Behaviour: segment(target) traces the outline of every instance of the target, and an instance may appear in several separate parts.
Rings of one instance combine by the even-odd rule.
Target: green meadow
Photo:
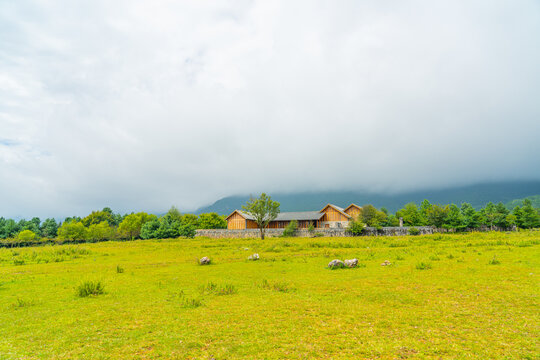
[[[540,359],[540,231],[394,237],[229,239],[171,239],[0,249],[0,359],[351,359]],[[358,258],[359,266],[353,269],[327,269],[328,262],[335,259]],[[211,257],[212,265],[200,266],[196,260],[204,256]],[[253,252],[260,255],[258,262],[247,259]],[[386,259],[391,263],[387,266],[380,266]]]

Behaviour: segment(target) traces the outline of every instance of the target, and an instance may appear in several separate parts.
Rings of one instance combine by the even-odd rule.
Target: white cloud
[[[540,131],[540,41],[540,5],[533,1],[380,2],[247,1],[199,2],[96,1],[86,4],[61,1],[15,2],[0,3],[0,138],[18,142],[17,146],[0,145],[0,215],[15,216],[83,214],[106,205],[118,210],[161,211],[174,204],[187,210],[230,194],[269,191],[360,189],[392,191],[494,180],[540,178],[538,135]]]

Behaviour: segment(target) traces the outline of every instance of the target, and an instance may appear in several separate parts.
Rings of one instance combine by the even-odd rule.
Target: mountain
[[[371,204],[379,208],[384,206],[391,212],[395,212],[410,202],[420,203],[424,198],[433,203],[444,204],[468,202],[478,209],[490,201],[496,203],[500,202],[508,203],[516,199],[520,199],[540,194],[540,181],[508,182],[490,183],[434,190],[407,192],[391,195],[379,193],[371,193],[356,191],[312,192],[282,194],[278,193],[269,194],[273,199],[281,203],[280,211],[302,211],[320,209],[328,203],[344,207],[352,203],[360,205]],[[227,215],[244,205],[249,198],[249,194],[222,198],[211,205],[198,209],[196,213],[216,212]]]
[[[522,206],[523,200],[525,199],[515,199],[505,204],[508,209],[513,209],[517,206]],[[540,195],[536,195],[532,196],[528,196],[527,199],[531,200],[532,206],[536,208],[540,208]]]

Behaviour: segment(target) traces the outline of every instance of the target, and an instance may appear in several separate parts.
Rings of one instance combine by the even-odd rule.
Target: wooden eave
[[[238,210],[234,210],[231,214],[226,217],[225,220],[227,220],[233,215],[236,213],[237,213],[243,218],[247,220],[247,219],[243,213]]]
[[[351,216],[347,214],[343,211],[336,207],[336,206],[329,203],[324,207],[323,208],[320,212],[322,213],[328,207],[332,207],[332,208],[348,218],[351,218]]]
[[[346,208],[344,210],[345,212],[351,208],[351,207],[355,207],[360,210],[362,210],[362,207],[359,206],[355,204],[351,204]]]

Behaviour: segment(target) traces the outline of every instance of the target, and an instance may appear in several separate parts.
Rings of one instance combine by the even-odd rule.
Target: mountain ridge
[[[490,201],[494,203],[502,202],[506,204],[512,201],[540,194],[540,181],[514,181],[510,182],[487,183],[433,190],[419,190],[389,195],[381,193],[373,193],[358,191],[328,191],[269,194],[273,199],[281,203],[281,211],[304,211],[318,209],[329,203],[345,207],[352,203],[359,205],[371,204],[379,208],[384,207],[391,212],[395,212],[410,202],[419,203],[426,198],[433,203],[444,204],[468,202],[478,209]],[[250,195],[235,195],[222,198],[210,205],[202,207],[196,210],[196,214],[211,212],[216,212],[226,216],[236,209],[240,209],[249,199]]]

